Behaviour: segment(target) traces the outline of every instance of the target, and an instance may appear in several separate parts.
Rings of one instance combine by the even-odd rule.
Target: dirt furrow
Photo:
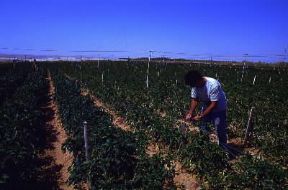
[[[55,101],[55,87],[51,78],[50,72],[48,72],[49,90],[49,95],[50,99],[48,103],[48,108],[54,111],[53,112],[51,118],[51,119],[47,125],[51,126],[56,133],[56,138],[55,140],[52,144],[52,148],[45,151],[45,155],[52,157],[57,165],[61,166],[60,173],[60,175],[58,179],[58,184],[60,189],[67,190],[71,190],[75,189],[73,187],[68,185],[67,181],[69,177],[68,167],[72,164],[73,158],[72,154],[68,152],[63,152],[61,148],[67,137],[67,135],[65,131],[62,126],[61,120],[59,114],[58,107]]]
[[[89,92],[89,90],[85,89],[81,89],[81,95],[84,96],[89,96],[93,102],[96,107],[100,107],[101,108],[107,113],[112,116],[113,121],[112,121],[114,125],[120,128],[125,131],[129,131],[131,132],[133,131],[131,127],[125,122],[125,118],[121,117],[115,112],[102,102]]]
[[[173,178],[175,184],[179,189],[183,188],[186,190],[199,190],[200,188],[200,186],[196,179],[196,176],[189,173],[187,171],[178,160],[173,163],[175,167],[175,175],[174,180]]]

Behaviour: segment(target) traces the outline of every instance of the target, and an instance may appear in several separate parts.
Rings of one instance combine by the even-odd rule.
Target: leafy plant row
[[[45,113],[40,109],[43,102],[43,98],[40,94],[48,88],[48,83],[45,77],[46,73],[43,69],[36,72],[29,72],[26,80],[16,89],[15,94],[8,99],[4,103],[0,108],[0,132],[0,189],[47,189],[45,185],[49,184],[51,188],[52,186],[53,179],[45,179],[46,174],[42,167],[46,166],[50,164],[40,156],[44,149],[48,148],[47,140],[46,136],[48,135],[44,127],[44,121]],[[14,73],[9,78],[17,80],[23,77],[27,65],[25,65],[22,72],[20,67],[17,73],[17,70],[13,70]]]
[[[152,65],[150,72],[150,80],[151,84],[149,89],[145,89],[144,83],[146,74],[146,66],[134,64],[106,62],[99,67],[94,64],[81,64],[81,70],[73,65],[62,65],[64,71],[80,79],[99,97],[104,101],[115,107],[118,112],[123,115],[140,130],[144,129],[147,135],[153,136],[152,138],[165,143],[170,146],[171,150],[177,152],[185,165],[192,170],[197,172],[201,176],[205,176],[205,179],[208,183],[208,187],[215,188],[236,187],[240,184],[247,188],[261,187],[261,183],[265,188],[268,183],[262,183],[263,180],[269,181],[269,185],[275,188],[284,188],[287,179],[287,175],[273,175],[273,172],[285,173],[284,170],[276,165],[271,164],[261,159],[254,160],[246,158],[251,161],[251,163],[239,161],[236,165],[253,166],[256,171],[254,173],[250,170],[246,173],[233,165],[228,164],[224,154],[220,149],[212,144],[206,139],[200,135],[190,135],[184,139],[178,131],[171,127],[178,115],[182,114],[185,108],[184,101],[187,105],[189,99],[182,97],[188,97],[189,93],[181,83],[176,82],[181,81],[180,76],[183,76],[185,70],[195,68],[202,70],[215,70],[221,74],[226,72],[233,73],[231,68],[209,66],[202,68],[200,66],[164,65]],[[265,170],[268,168],[274,168],[268,171],[269,175],[264,176],[264,179],[256,177],[261,170]],[[252,184],[245,182],[244,178],[238,178],[238,175],[251,176],[255,177]],[[158,110],[163,110],[168,112],[168,117],[162,119],[156,114]],[[258,168],[258,163],[264,163],[262,168]],[[243,84],[239,82],[239,85],[249,86],[248,82]],[[235,111],[246,112],[244,109]],[[252,99],[257,101],[257,96]],[[228,177],[232,173],[234,177]]]
[[[111,121],[111,116],[104,112],[99,108],[95,107],[91,99],[88,97],[80,95],[80,84],[76,81],[65,78],[62,73],[57,72],[57,68],[50,66],[53,76],[54,83],[56,87],[56,99],[59,106],[61,118],[69,137],[63,146],[63,148],[73,153],[74,157],[74,161],[70,169],[70,182],[78,187],[85,181],[91,182],[92,189],[149,189],[154,188],[161,189],[165,183],[168,183],[174,175],[171,167],[169,167],[170,163],[169,159],[165,159],[159,155],[148,157],[145,153],[145,148],[147,143],[147,139],[141,132],[137,133],[126,132],[114,126]],[[89,152],[90,156],[88,162],[85,157],[82,122],[87,120],[88,126]],[[171,188],[174,186],[170,184]]]
[[[31,63],[25,62],[21,63],[14,63],[13,65],[10,63],[2,63],[0,69],[1,74],[0,77],[0,106],[4,103],[6,99],[10,98],[19,86],[21,86],[25,80],[28,74],[32,71],[32,67]]]
[[[228,100],[228,122],[230,125],[229,138],[244,137],[248,113],[253,105],[255,108],[254,127],[255,137],[251,145],[262,150],[266,157],[273,161],[285,166],[287,165],[288,152],[286,148],[287,144],[288,116],[286,110],[286,106],[288,103],[286,98],[287,94],[288,76],[286,67],[276,67],[268,66],[256,67],[248,66],[242,67],[236,66],[210,65],[192,64],[188,65],[162,64],[156,63],[150,65],[149,77],[150,83],[149,89],[145,88],[146,75],[147,65],[143,64],[105,62],[99,66],[95,64],[90,64],[82,67],[83,78],[98,84],[113,88],[117,90],[125,89],[125,93],[129,93],[133,94],[132,101],[139,100],[141,105],[142,104],[152,108],[155,113],[159,112],[165,112],[168,117],[175,119],[181,118],[187,109],[189,98],[189,89],[184,86],[183,77],[188,70],[195,69],[200,70],[204,75],[214,77],[220,80],[226,93]],[[104,82],[102,83],[102,76],[104,76]],[[106,90],[109,92],[113,93],[113,90]],[[80,77],[80,70],[77,75]],[[253,86],[254,77],[256,79]]]
[[[154,114],[154,108],[142,102],[146,95],[147,94],[142,94],[141,96],[135,97],[135,92],[131,91],[131,89],[118,89],[108,86],[100,86],[94,83],[96,81],[89,81],[92,82],[91,88],[96,95],[109,104],[116,108],[119,113],[123,116],[140,131],[145,131],[146,136],[157,142],[166,144],[175,155],[180,154],[180,156],[174,156],[174,160],[178,159],[182,160],[185,166],[191,170],[198,173],[201,176],[208,175],[215,176],[227,166],[227,158],[223,151],[216,145],[209,142],[206,137],[199,134],[192,135],[191,134],[185,137],[174,127],[175,121],[170,118],[162,118]],[[196,156],[192,157],[184,157],[192,148]],[[207,160],[210,160],[212,164],[205,164]],[[198,164],[189,165],[188,163],[196,163]],[[198,157],[198,155],[203,155],[202,157]],[[206,151],[210,154],[205,154]],[[216,159],[218,162],[215,164]],[[89,83],[88,81],[82,81]],[[209,173],[205,172],[209,171]]]

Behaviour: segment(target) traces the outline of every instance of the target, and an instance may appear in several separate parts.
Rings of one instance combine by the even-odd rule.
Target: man
[[[193,70],[188,72],[185,76],[185,84],[191,86],[191,103],[190,108],[185,118],[187,120],[192,120],[199,121],[201,120],[205,122],[210,122],[214,125],[218,138],[218,142],[220,146],[224,148],[227,143],[227,129],[226,118],[227,102],[225,94],[220,83],[216,79],[208,77],[203,76],[197,71]],[[201,101],[202,107],[201,112],[196,115],[194,113],[197,106]]]

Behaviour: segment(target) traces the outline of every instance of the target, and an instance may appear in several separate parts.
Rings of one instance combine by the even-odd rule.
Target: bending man
[[[185,84],[191,86],[191,103],[190,108],[185,118],[187,120],[192,120],[199,121],[201,120],[205,122],[211,122],[215,127],[218,138],[218,142],[220,146],[224,148],[227,143],[227,129],[226,118],[227,102],[225,94],[222,88],[220,83],[216,79],[208,77],[203,76],[197,71],[189,71],[185,76]],[[202,104],[201,108],[201,112],[197,114],[194,114],[196,108],[199,103]]]

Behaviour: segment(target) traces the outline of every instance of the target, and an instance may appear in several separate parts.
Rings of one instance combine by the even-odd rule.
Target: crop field
[[[223,64],[185,63],[167,63],[163,61],[135,61],[131,61],[39,62],[0,63],[0,70],[0,131],[0,189],[40,188],[45,189],[57,189],[57,176],[52,176],[51,160],[42,155],[50,146],[52,131],[47,129],[47,110],[45,106],[48,101],[55,102],[62,127],[67,135],[67,139],[61,146],[63,151],[71,154],[73,158],[68,170],[69,178],[67,182],[75,189],[288,189],[288,111],[288,67],[284,65]],[[228,143],[241,153],[232,158],[215,143],[214,127],[210,127],[210,135],[203,134],[198,130],[199,122],[188,123],[188,132],[181,131],[179,127],[190,103],[190,88],[184,85],[183,76],[190,70],[198,70],[205,75],[218,79],[221,83],[228,100]],[[249,113],[253,106],[254,110],[251,120],[252,129],[247,144],[243,145]],[[55,92],[49,96],[49,84],[53,84]]]

